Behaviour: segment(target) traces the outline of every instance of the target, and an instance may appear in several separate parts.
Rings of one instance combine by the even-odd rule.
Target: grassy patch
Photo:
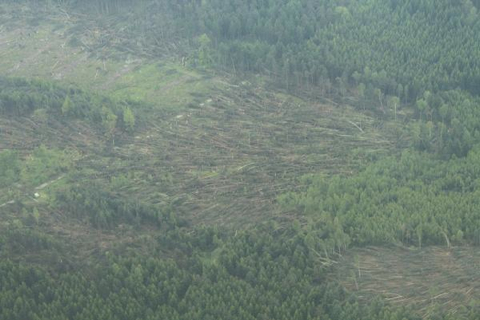
[[[117,79],[110,89],[115,97],[140,101],[148,101],[163,109],[169,110],[176,109],[182,109],[199,99],[195,97],[206,97],[212,90],[214,85],[213,81],[205,81],[202,76],[192,71],[175,64],[148,63],[132,68],[127,73],[127,68],[122,76],[120,72]]]

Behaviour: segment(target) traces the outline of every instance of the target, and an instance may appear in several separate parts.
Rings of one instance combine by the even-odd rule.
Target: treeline
[[[407,112],[413,111],[409,118],[405,131],[411,139],[411,146],[417,150],[435,154],[444,159],[448,159],[454,155],[458,157],[463,157],[480,142],[480,98],[461,90],[449,90],[436,92],[426,91],[419,97]],[[367,92],[363,87],[358,102],[361,107],[377,109],[381,108],[384,112],[384,116],[393,121],[397,117],[397,113],[404,108],[397,97],[385,96],[379,91]]]
[[[458,157],[466,156],[470,150],[480,142],[480,98],[458,90],[452,90],[443,92],[433,93],[426,91],[415,103],[416,120],[410,123],[410,131],[413,141],[413,145],[417,150],[426,151],[437,154],[447,159],[454,155]]]
[[[464,158],[445,161],[436,160],[423,153],[411,151],[404,152],[400,158],[392,157],[373,164],[360,174],[349,177],[331,177],[313,176],[304,178],[308,188],[306,192],[284,194],[278,200],[285,209],[302,212],[308,222],[305,228],[305,236],[316,250],[326,256],[349,245],[379,245],[386,244],[412,246],[436,245],[447,246],[468,244],[473,245],[480,245],[480,215],[477,209],[479,205],[480,161],[480,150],[476,148]]]
[[[134,196],[127,196],[123,193],[116,192],[116,190],[105,184],[97,183],[93,181],[86,183],[75,183],[75,175],[73,175],[68,186],[57,191],[55,197],[57,206],[73,217],[90,222],[94,227],[101,228],[113,228],[122,223],[138,226],[142,224],[147,224],[159,228],[170,229],[186,225],[184,221],[176,216],[173,208],[167,205],[161,206],[143,202],[139,200]]]
[[[177,1],[171,6],[177,11],[177,17],[192,36],[206,34],[212,41],[212,53],[211,62],[231,70],[270,74],[286,86],[296,86],[357,85],[361,84],[378,89],[385,95],[394,95],[406,102],[413,102],[427,90],[436,92],[460,87],[474,94],[480,93],[479,37],[480,26],[477,9],[471,1],[452,2],[447,0],[393,1],[324,1],[301,0],[262,1],[214,0],[205,2],[193,1]]]
[[[24,116],[30,116],[41,121],[48,121],[48,117],[71,119],[81,119],[102,129],[108,135],[112,135],[118,129],[125,131],[132,132],[135,128],[136,119],[133,110],[132,103],[114,101],[107,98],[94,94],[88,93],[80,89],[72,87],[68,88],[45,81],[0,77],[0,115],[17,117]]]
[[[116,14],[125,9],[125,7],[131,7],[133,1],[127,0],[20,0],[16,1],[12,0],[6,0],[3,2],[20,3],[24,2],[33,5],[38,6],[38,8],[49,8],[53,6],[60,6],[65,9],[65,8],[69,9],[74,8],[78,9],[87,10],[91,12],[93,11],[99,14],[106,14],[104,15]],[[135,5],[146,2],[151,0],[144,0],[142,1],[135,1]]]

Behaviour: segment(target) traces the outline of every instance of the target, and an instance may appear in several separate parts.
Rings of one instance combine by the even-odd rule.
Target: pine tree
[[[131,133],[134,131],[135,127],[135,117],[133,113],[129,107],[126,107],[123,112],[123,121],[125,125],[127,131]]]
[[[69,95],[66,95],[65,99],[62,105],[61,110],[63,115],[69,115],[69,114],[72,110],[72,103]]]

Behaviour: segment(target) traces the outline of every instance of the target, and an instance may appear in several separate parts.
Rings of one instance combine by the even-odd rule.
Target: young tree
[[[385,110],[383,104],[383,99],[384,95],[380,88],[375,88],[374,93],[375,97],[379,99],[381,110],[384,114],[385,112]]]
[[[125,125],[127,131],[131,133],[134,131],[135,127],[135,117],[133,113],[129,107],[126,107],[123,111],[123,121]]]
[[[106,136],[113,139],[114,133],[116,126],[117,121],[117,117],[110,109],[105,106],[103,106],[101,111],[102,115],[102,124],[104,128]]]
[[[400,101],[399,97],[393,96],[389,98],[388,102],[389,108],[393,109],[394,111],[394,115],[396,121],[397,118],[397,106],[399,105]]]
[[[65,99],[62,105],[61,110],[63,115],[68,115],[71,111],[73,106],[72,105],[71,99],[70,99],[69,95],[66,95]]]
[[[200,45],[198,56],[200,65],[204,66],[208,66],[210,65],[212,61],[211,52],[211,44],[212,42],[210,38],[206,34],[202,34],[198,39],[198,41]]]

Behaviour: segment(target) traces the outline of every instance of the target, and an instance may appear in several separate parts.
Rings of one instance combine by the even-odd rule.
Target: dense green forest
[[[114,90],[37,77],[18,77],[11,67],[0,78],[0,320],[181,319],[415,320],[424,319],[479,319],[478,272],[464,275],[464,292],[440,304],[441,293],[433,288],[422,296],[422,308],[387,297],[388,292],[372,292],[370,296],[360,296],[342,286],[348,280],[358,289],[362,271],[356,256],[349,279],[339,279],[336,272],[356,247],[421,252],[428,246],[442,247],[448,256],[455,256],[455,248],[480,246],[480,1],[420,0],[320,0],[144,0],[133,3],[126,0],[26,0],[0,6],[0,14],[19,20],[28,8],[46,17],[29,17],[33,30],[44,23],[54,24],[50,36],[65,23],[62,44],[88,52],[82,67],[98,62],[93,79],[109,73],[106,61],[121,65],[111,79],[131,79],[122,87],[141,92],[138,80],[124,76],[132,70],[147,72],[130,61],[155,62],[154,72],[174,77],[171,88],[219,78],[217,91],[188,93],[193,97],[189,103],[164,109],[165,102],[147,98],[125,99]],[[329,158],[329,150],[319,156],[321,141],[310,135],[325,133],[332,136],[332,145],[344,140],[348,153],[331,155],[332,169],[321,168],[319,158]],[[344,117],[319,120],[301,113],[321,108],[325,102]],[[259,218],[249,224],[222,223],[231,215]],[[257,163],[261,156],[274,159],[279,168]],[[223,216],[214,220],[204,218],[220,206]],[[251,199],[255,205],[239,208],[237,199]],[[37,31],[19,31],[21,38],[34,38]],[[151,91],[169,90],[151,79]],[[176,79],[175,63],[188,71]],[[262,116],[266,113],[281,125],[275,126]],[[273,215],[261,215],[266,205],[272,207]],[[207,205],[198,200],[211,192]],[[1,25],[0,37],[9,27]]]
[[[185,20],[185,29],[191,33],[206,33],[211,39],[216,56],[210,57],[227,68],[258,72],[269,71],[287,86],[293,85],[300,86],[308,84],[324,85],[327,79],[341,86],[362,84],[372,91],[379,88],[384,95],[395,95],[404,101],[412,102],[426,90],[434,91],[453,89],[460,87],[473,93],[478,93],[479,83],[478,72],[478,31],[479,25],[476,8],[471,1],[452,2],[448,1],[345,1],[341,3],[337,1],[211,1],[205,2],[189,1],[177,3],[174,7]]]
[[[190,258],[180,262],[152,257],[124,257],[107,254],[104,264],[93,275],[71,272],[65,272],[55,277],[40,269],[22,266],[7,260],[1,263],[1,317],[7,319],[166,319],[329,319],[416,319],[409,310],[391,310],[380,301],[376,301],[367,306],[361,305],[337,285],[324,283],[324,274],[313,251],[308,248],[301,236],[292,231],[274,232],[270,229],[262,228],[251,233],[242,234],[225,242],[213,230],[202,230],[194,236],[175,234],[173,239],[164,239],[161,235],[157,241],[175,241],[175,246],[181,241]],[[215,258],[204,255],[213,250]],[[471,317],[466,319],[476,319],[471,311]]]
[[[470,152],[467,157],[448,161],[439,161],[420,153],[407,151],[399,159],[391,158],[377,162],[358,175],[351,177],[340,177],[328,178],[320,176],[303,177],[310,188],[304,193],[294,193],[282,195],[279,200],[282,204],[304,212],[307,217],[315,222],[315,227],[309,230],[311,239],[322,252],[341,250],[352,243],[357,245],[376,244],[396,244],[421,246],[427,244],[461,245],[466,242],[477,246],[480,242],[480,228],[478,214],[479,153],[475,150]]]

